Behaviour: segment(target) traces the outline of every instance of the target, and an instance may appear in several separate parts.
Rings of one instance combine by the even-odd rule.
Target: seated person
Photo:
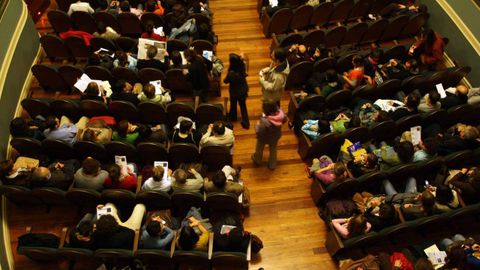
[[[399,219],[396,211],[394,206],[390,204],[382,203],[381,205],[368,207],[364,214],[364,215],[368,222],[372,225],[372,229],[377,232],[383,229],[394,225],[398,223]]]
[[[135,15],[140,19],[140,18],[143,13],[142,8],[138,8],[142,6],[139,4],[140,5],[136,8],[131,7],[128,1],[126,0],[120,2],[120,13],[129,12],[133,13]]]
[[[130,53],[127,53],[119,50],[115,52],[115,59],[113,62],[113,66],[116,67],[125,67],[135,71],[137,70],[136,65],[137,67],[137,59],[130,55]]]
[[[113,131],[112,130],[109,125],[107,125],[105,121],[101,119],[97,119],[92,121],[90,121],[86,124],[86,128],[79,131],[78,134],[78,139],[81,141],[88,141],[103,144],[111,141]]]
[[[70,160],[64,160],[66,161],[52,163],[48,168],[44,167],[39,167],[34,169],[31,175],[30,182],[30,188],[43,187],[53,187],[67,191],[74,179],[74,174],[79,167],[80,163],[76,160],[72,159]]]
[[[376,123],[379,123],[384,121],[391,120],[390,119],[389,115],[385,112],[379,109],[378,107],[367,102],[361,106],[358,115],[359,122],[360,126],[364,127],[368,127]]]
[[[204,181],[203,177],[194,168],[190,168],[189,171],[190,174],[193,175],[193,178],[189,178],[189,174],[184,170],[182,169],[178,169],[174,171],[172,179],[172,187],[173,191],[184,191],[199,192],[202,187],[203,187]]]
[[[196,208],[193,207],[182,222],[181,228],[179,234],[179,236],[176,240],[176,245],[178,249],[185,250],[202,250],[206,251],[209,239],[209,232],[203,223],[200,213]]]
[[[92,14],[95,12],[88,2],[83,2],[80,0],[79,0],[75,2],[71,4],[70,3],[69,9],[67,13],[70,17],[71,16],[73,12],[78,11],[86,12],[90,14]]]
[[[195,124],[189,119],[182,119],[179,124],[179,129],[175,128],[172,137],[172,142],[175,143],[188,143],[198,145],[198,139],[193,128],[193,124]]]
[[[395,166],[412,162],[414,152],[414,148],[412,143],[408,141],[402,141],[394,147],[386,145],[383,146],[379,149],[373,151],[377,156],[381,158],[380,169],[383,171],[387,170]]]
[[[313,141],[319,138],[321,134],[324,134],[329,132],[329,127],[328,122],[322,119],[307,119],[309,120],[304,120],[303,123],[304,123],[301,128],[302,132],[304,133]]]
[[[121,36],[120,34],[115,31],[112,27],[108,26],[107,26],[101,21],[97,23],[97,27],[98,31],[93,33],[93,34],[95,37],[99,37],[110,40],[114,41],[116,39]]]
[[[379,169],[378,162],[378,157],[373,153],[369,153],[362,155],[357,159],[352,160],[348,163],[348,167],[350,171],[355,178],[359,177],[367,173],[373,172],[378,170]]]
[[[120,141],[126,143],[128,143],[134,145],[137,143],[137,139],[139,138],[138,126],[130,123],[126,120],[122,120],[118,122],[117,129],[117,130],[113,132],[112,139],[114,141]]]
[[[96,221],[96,216],[91,213],[87,213],[77,224],[74,229],[70,230],[68,244],[69,247],[78,248],[89,249],[93,249],[93,244],[92,246],[93,241],[92,236],[94,228],[94,225]]]
[[[145,191],[159,191],[168,192],[171,190],[172,180],[171,175],[170,177],[171,172],[166,173],[168,174],[166,178],[164,180],[164,176],[165,172],[164,167],[160,166],[155,166],[153,169],[153,173],[152,177],[148,178],[143,185],[141,189]]]
[[[214,236],[214,243],[213,243],[215,251],[220,251],[243,252],[246,254],[250,239],[250,233],[244,230],[242,222],[236,218],[228,216],[223,220],[219,221],[215,224],[213,228]]]
[[[165,50],[165,61],[163,62],[155,58],[158,52],[158,51],[157,47],[153,46],[149,46],[146,53],[148,59],[141,59],[137,61],[137,69],[140,70],[146,68],[152,68],[160,70],[164,73],[166,73],[168,66],[169,59],[168,58],[168,54]]]
[[[459,151],[472,149],[476,149],[480,145],[479,140],[480,132],[476,127],[465,125],[460,123],[450,128],[445,134],[441,135],[439,140],[438,151],[440,155],[447,155]]]
[[[141,246],[146,249],[166,249],[168,244],[173,240],[174,235],[174,231],[165,224],[166,222],[158,215],[152,214],[147,221],[146,225],[143,226],[141,236]]]
[[[370,231],[372,225],[366,221],[368,220],[362,215],[356,215],[350,218],[338,218],[332,220],[332,224],[335,229],[340,235],[344,239],[350,238],[364,234]]]
[[[449,184],[459,190],[463,199],[465,203],[470,204],[475,203],[479,201],[479,199],[477,195],[480,190],[480,175],[477,168],[475,167],[470,169],[466,168],[461,169],[463,170],[455,171],[447,184]]]
[[[300,62],[305,61],[309,61],[310,57],[305,46],[300,44],[292,44],[289,49],[288,52],[287,60],[289,64],[289,66],[292,66]]]
[[[160,16],[163,16],[164,14],[164,9],[162,5],[161,1],[155,0],[147,0],[145,4],[145,12],[151,12],[156,14]]]
[[[71,123],[71,122],[66,116],[62,116],[61,120],[52,115],[47,118],[46,123],[46,128],[43,133],[46,139],[59,140],[72,145],[76,142],[77,138],[77,133],[79,129],[84,129],[89,118],[83,117],[75,124]]]
[[[139,102],[138,95],[133,93],[132,90],[133,90],[133,86],[125,80],[121,79],[116,81],[115,86],[112,90],[113,90],[111,95],[110,98],[113,101],[125,101],[130,102],[134,105],[137,106]]]
[[[36,139],[42,141],[44,137],[42,132],[45,127],[45,122],[38,120],[27,120],[21,117],[15,117],[10,123],[9,130],[10,128],[10,134],[14,137],[26,137]]]
[[[200,147],[211,145],[223,145],[228,147],[232,147],[234,142],[234,135],[232,130],[226,127],[224,122],[220,121],[216,121],[215,123],[209,125],[206,133],[202,137],[199,143]]]
[[[435,208],[440,212],[447,212],[457,208],[460,207],[460,203],[459,203],[457,191],[448,187],[449,186],[441,185],[437,186],[439,187],[429,186],[428,187],[429,191],[432,193],[435,198]]]
[[[149,83],[143,87],[143,91],[142,93],[138,95],[138,99],[142,102],[151,102],[160,104],[164,106],[165,106],[172,100],[169,92],[162,88],[162,92],[161,94],[157,94],[154,85],[153,85]]]
[[[377,48],[372,50],[371,51],[366,57],[365,57],[363,65],[364,65],[364,73],[370,77],[373,78],[375,77],[375,73],[378,69],[379,60],[382,55],[383,55],[383,51],[381,49]]]
[[[107,99],[103,90],[96,82],[90,82],[87,86],[87,87],[83,93],[80,98],[82,100],[94,100],[99,101],[105,103],[107,103]]]
[[[29,187],[30,183],[31,174],[33,170],[37,167],[32,164],[28,164],[27,166],[21,166],[17,163],[10,159],[6,160],[0,161],[0,179],[2,184],[7,185],[17,185],[27,187]]]
[[[101,165],[100,162],[88,156],[83,162],[81,168],[77,170],[74,176],[75,186],[78,188],[93,189],[97,191],[103,191],[103,184],[109,175],[107,171],[101,169]]]
[[[195,14],[202,14],[209,18],[211,17],[212,13],[208,6],[206,1],[203,2],[199,0],[194,0],[192,6],[188,11],[188,12],[190,15]]]
[[[418,108],[420,101],[420,97],[417,93],[413,92],[409,94],[403,99],[404,106],[397,107],[395,110],[389,113],[389,117],[393,120],[396,121],[403,117],[411,115],[418,113]]]
[[[438,145],[438,139],[435,137],[430,137],[423,140],[421,140],[419,146],[418,144],[419,150],[415,151],[414,155],[413,156],[413,162],[416,162],[425,161],[437,155]]]
[[[182,56],[179,51],[175,50],[171,53],[170,57],[169,68],[184,68],[187,66],[183,65],[183,60]]]
[[[104,188],[117,189],[125,189],[130,191],[135,192],[137,185],[137,178],[133,171],[131,170],[130,166],[127,166],[124,171],[118,164],[110,164],[107,169],[109,176],[105,180],[103,184]]]
[[[236,170],[226,164],[223,169],[219,171],[213,176],[212,181],[205,181],[204,186],[206,192],[224,192],[233,193],[237,195],[242,194],[244,187],[240,184],[234,181],[233,177],[236,173]]]
[[[348,177],[346,169],[342,161],[333,163],[331,159],[327,156],[323,156],[319,159],[314,159],[311,167],[310,168],[310,173],[314,173],[315,177],[319,180],[326,185],[328,185],[336,181],[342,181]]]
[[[418,106],[418,111],[421,113],[426,113],[441,109],[440,97],[439,93],[435,90],[431,90],[428,94],[424,94],[426,95],[420,100],[420,104]]]
[[[364,72],[364,62],[362,57],[358,55],[357,55],[353,57],[352,62],[354,68],[348,72],[344,72],[343,76],[344,82],[345,80],[344,88],[347,89],[353,90],[357,87],[363,84],[364,77],[365,78],[367,78],[368,84],[372,84],[372,80],[371,77],[365,75]]]
[[[143,142],[152,142],[162,144],[166,147],[168,142],[165,129],[166,129],[166,126],[162,124],[161,126],[160,124],[155,126],[145,125],[139,125],[138,129],[139,135],[139,137],[137,141],[138,143]]]
[[[140,229],[141,223],[145,213],[145,206],[142,204],[136,204],[131,215],[127,221],[123,222],[119,218],[117,209],[114,204],[108,203],[104,206],[101,205],[96,208],[102,208],[106,207],[111,209],[110,214],[102,215],[99,218],[96,223],[96,228],[93,234],[93,245],[94,249],[104,248],[123,249],[131,250],[133,247],[133,243],[135,235],[135,231]]]
[[[455,89],[455,93],[453,94],[449,92],[446,92],[446,97],[440,100],[441,106],[442,109],[447,110],[451,108],[459,105],[466,104],[468,101],[468,95],[469,91],[467,87],[463,85],[458,85]]]
[[[443,57],[445,46],[443,39],[439,34],[432,29],[430,29],[426,35],[426,38],[420,39],[417,43],[412,46],[409,52],[414,56],[418,56],[418,58],[423,65],[433,66],[437,66],[439,63],[443,62]]]
[[[408,59],[403,65],[399,60],[395,59],[390,59],[388,63],[383,65],[380,72],[384,80],[391,79],[396,79],[403,80],[409,77],[419,74],[418,64],[415,59]]]

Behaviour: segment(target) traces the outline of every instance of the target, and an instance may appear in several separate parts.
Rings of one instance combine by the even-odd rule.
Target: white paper
[[[110,53],[109,55],[110,51],[104,48],[100,48],[99,51],[99,53],[102,53],[103,52],[107,55],[112,58],[114,58],[115,54],[113,51],[111,54]]]
[[[74,87],[81,91],[83,93],[86,89],[89,83],[92,81],[88,75],[84,73],[77,81],[74,85]]]
[[[202,56],[210,61],[212,61],[213,52],[212,51],[204,50],[203,49]]]
[[[161,84],[161,80],[157,80],[155,81],[150,81],[149,83],[153,85],[155,88],[155,94],[157,95],[161,95],[163,92]]]
[[[269,3],[271,7],[275,7],[278,6],[278,0],[269,0]]]
[[[146,53],[149,47],[149,46],[153,46],[157,47],[158,51],[156,56],[154,58],[159,60],[163,62],[165,57],[165,53],[167,49],[167,43],[149,39],[139,38],[138,43],[138,50],[137,59],[148,59]]]
[[[184,54],[184,53],[185,52],[181,51],[179,52],[182,58],[182,65],[187,65],[188,63],[188,62],[185,57]]]
[[[222,225],[221,229],[220,234],[223,234],[221,235],[229,233],[232,229],[236,228],[236,226],[228,225]]]
[[[164,161],[154,161],[154,167],[158,166],[162,166],[164,169],[164,173],[162,181],[166,181],[168,177],[168,162]]]
[[[112,213],[112,208],[110,207],[104,207],[100,208],[97,208],[97,213],[96,211],[97,217],[97,221],[101,216],[106,215],[111,215]]]
[[[153,31],[156,35],[157,34],[161,36],[164,36],[163,27],[159,26],[161,27],[156,28],[155,27]]]
[[[127,160],[126,156],[115,156],[115,164],[119,165],[122,168],[127,168]]]
[[[435,269],[437,269],[444,265],[446,256],[446,254],[444,251],[440,251],[436,245],[435,244],[431,246],[425,249],[424,248],[424,252],[435,267]]]
[[[419,144],[421,140],[421,126],[414,126],[416,127],[411,127],[410,132],[411,130],[411,134],[412,144],[415,146]]]
[[[446,89],[445,90],[445,91],[452,94],[456,94],[456,90],[457,91],[455,87],[450,87]]]
[[[444,89],[442,84],[440,83],[441,84],[436,84],[436,88],[438,93],[439,93],[441,99],[445,98],[446,97],[446,93]]]

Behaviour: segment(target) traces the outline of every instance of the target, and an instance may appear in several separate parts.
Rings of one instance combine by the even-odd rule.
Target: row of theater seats
[[[356,46],[364,44],[391,41],[412,36],[417,35],[425,24],[427,20],[425,13],[412,16],[402,15],[389,20],[383,19],[378,20],[369,23],[365,22],[359,22],[346,26],[335,26],[329,29],[316,29],[308,31],[303,31],[287,34],[282,34],[287,31],[275,30],[271,30],[272,42],[272,48],[280,46],[281,47],[291,44],[303,44],[308,47],[316,47],[323,46],[327,48],[332,48],[344,46]],[[280,25],[271,26],[276,28]]]
[[[352,141],[366,142],[373,139],[374,143],[392,139],[396,136],[400,136],[405,131],[409,130],[414,126],[427,126],[431,124],[438,124],[442,127],[445,128],[457,123],[472,124],[477,124],[480,117],[478,107],[467,104],[454,107],[447,111],[443,110],[439,110],[424,114],[416,114],[403,117],[395,122],[390,120],[374,124],[368,128],[364,127],[356,127],[347,129],[344,134],[329,133],[323,134],[317,139],[313,141],[306,135],[302,131],[299,137],[298,153],[304,161],[310,161],[323,155],[329,155],[336,156],[345,139]]]
[[[140,260],[144,265],[148,265],[148,269],[160,269],[164,270],[183,269],[196,269],[207,270],[212,269],[247,270],[251,256],[251,239],[246,252],[215,251],[213,246],[214,234],[210,232],[208,246],[208,251],[186,251],[175,249],[175,240],[165,249],[146,249],[139,247],[139,233],[138,229],[135,233],[134,243],[131,249],[98,249],[94,251],[87,249],[69,247],[65,245],[65,240],[69,229],[65,227],[60,234],[60,241],[59,246],[55,248],[39,247],[18,247],[17,253],[28,257],[33,260],[40,261],[56,261],[61,259],[65,259],[69,261],[72,270],[77,262],[96,262],[97,265],[103,262],[108,264],[117,263],[122,260],[127,261],[134,259]],[[31,228],[27,228],[27,232],[31,232]]]
[[[77,30],[86,32],[91,34],[98,31],[98,25],[101,23],[112,28],[118,33],[122,35],[137,38],[144,32],[145,25],[150,22],[154,24],[155,28],[168,26],[173,14],[169,13],[163,16],[154,13],[148,12],[143,13],[140,19],[134,14],[129,12],[123,12],[115,16],[107,12],[98,12],[93,15],[82,11],[75,11],[70,16],[62,10],[50,10],[47,15],[49,21],[52,27],[57,34],[74,29]],[[189,17],[195,19],[197,26],[204,23],[211,27],[211,19],[202,14],[193,14]]]
[[[54,100],[50,102],[46,100],[28,98],[21,101],[23,109],[28,112],[31,117],[41,116],[45,118],[52,114],[58,117],[65,116],[75,122],[82,116],[92,117],[110,115],[114,117],[119,121],[124,119],[129,121],[152,125],[165,125],[171,129],[177,122],[179,116],[187,117],[195,121],[198,128],[216,121],[221,121],[225,119],[225,110],[223,105],[206,103],[200,104],[195,110],[190,104],[175,102],[169,104],[165,107],[159,104],[150,102],[142,102],[136,107],[132,103],[124,101],[113,101],[107,106],[105,103],[94,100],[83,100],[79,102],[66,100]]]
[[[352,177],[343,181],[335,182],[329,185],[325,186],[322,182],[317,179],[313,179],[311,187],[311,196],[314,202],[320,206],[324,206],[326,202],[334,198],[341,199],[350,199],[356,192],[360,193],[364,191],[374,194],[383,194],[382,185],[383,180],[388,179],[395,185],[401,184],[409,177],[413,177],[416,179],[435,179],[436,174],[444,165],[451,169],[460,169],[464,167],[474,166],[480,162],[480,148],[473,151],[469,150],[459,151],[443,157],[438,156],[422,162],[405,164],[394,167],[386,171],[378,171],[365,174],[357,178]]]
[[[83,69],[79,67],[71,65],[63,65],[59,67],[52,65],[38,64],[31,67],[33,74],[43,89],[48,92],[61,92],[69,94],[75,91],[74,85],[84,72],[92,79],[97,80],[108,81],[113,88],[117,80],[123,79],[132,84],[137,83],[145,84],[151,81],[162,80],[162,87],[170,90],[174,96],[179,95],[192,96],[193,90],[191,82],[187,78],[182,69],[178,68],[174,68],[167,70],[165,74],[161,70],[152,68],[145,68],[139,71],[135,71],[125,67],[116,67],[111,71],[104,67],[100,66],[89,66]],[[220,96],[221,92],[219,78],[213,77],[210,81],[209,95]]]

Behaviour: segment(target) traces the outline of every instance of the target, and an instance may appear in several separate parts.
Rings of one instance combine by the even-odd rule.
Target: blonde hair
[[[152,177],[154,181],[158,182],[162,181],[164,173],[164,168],[161,166],[155,166],[153,169],[153,173]]]

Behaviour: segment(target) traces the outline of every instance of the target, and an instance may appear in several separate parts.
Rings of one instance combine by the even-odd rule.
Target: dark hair
[[[373,153],[368,153],[367,156],[367,163],[365,167],[371,169],[375,168],[378,164],[378,156]]]
[[[170,59],[171,59],[173,64],[175,67],[183,65],[182,64],[182,62],[183,60],[179,51],[175,50],[170,54]]]
[[[329,69],[325,72],[325,76],[327,83],[337,82],[338,80],[338,73],[333,69]]]
[[[78,226],[77,225],[77,230],[78,234],[79,234],[85,237],[89,236],[92,232],[93,228],[93,225],[91,221],[83,220],[85,221],[80,222]]]
[[[245,76],[246,74],[246,69],[245,64],[240,55],[234,54],[235,53],[230,53],[229,56],[229,67],[228,71],[230,72],[231,71],[238,73],[242,76]]]
[[[83,161],[82,165],[83,171],[84,174],[91,175],[96,174],[100,168],[100,162],[92,158],[87,158]]]
[[[377,48],[378,49],[373,49],[370,53],[370,55],[369,55],[371,58],[378,59],[383,55],[383,51],[382,50]]]
[[[13,169],[14,165],[14,164],[13,160],[9,159],[8,160],[4,160],[0,162],[0,176],[3,177],[9,174],[9,172]]]
[[[86,128],[83,133],[82,136],[82,140],[85,141],[95,142],[96,140],[96,132],[93,130],[89,128]]]
[[[212,181],[214,185],[218,188],[223,189],[226,183],[227,179],[224,172],[220,170],[213,176]]]
[[[109,236],[113,234],[119,225],[115,218],[111,215],[103,215],[97,220],[96,225],[96,233],[106,236]]]
[[[280,62],[284,62],[286,60],[287,54],[285,49],[283,48],[277,48],[273,50],[273,52],[274,58]]]
[[[190,62],[200,61],[199,60],[198,56],[195,50],[187,48],[187,49],[184,50],[184,57]]]
[[[201,1],[197,0],[193,2],[192,5],[193,13],[201,13],[201,7],[200,2]]]
[[[108,2],[105,0],[97,0],[98,6],[99,4],[100,9],[104,10],[108,8]]]
[[[429,99],[432,105],[435,105],[439,100],[440,102],[440,98],[441,98],[439,93],[435,90],[431,90],[430,92],[429,90]]]
[[[150,127],[145,125],[139,125],[136,131],[138,131],[139,135],[140,138],[144,140],[145,140],[149,139],[152,134],[152,131]]]
[[[128,82],[124,79],[120,79],[116,81],[115,86],[113,89],[114,92],[120,93],[124,91],[125,84]]]
[[[436,199],[439,204],[446,205],[451,202],[453,201],[454,197],[452,189],[444,185],[438,185],[436,189]]]
[[[427,46],[433,46],[433,45],[435,42],[436,38],[435,31],[432,29],[430,29],[427,34],[426,38],[426,42]]]
[[[184,134],[189,132],[193,125],[193,122],[187,120],[183,120],[180,122],[179,129],[180,133],[182,133]]]
[[[152,45],[153,46],[149,46],[147,50],[147,57],[150,59],[152,59],[157,55],[158,51],[157,47],[156,47]]]
[[[362,214],[351,217],[347,224],[348,236],[349,238],[360,235],[364,234],[367,227],[367,220]]]
[[[363,58],[359,55],[355,55],[352,59],[352,62],[356,68],[358,66],[363,66]]]
[[[454,244],[447,250],[446,265],[445,265],[447,269],[451,269],[456,268],[460,270],[463,270],[468,269],[467,260],[467,255],[464,250],[462,246],[457,244]]]
[[[104,22],[100,21],[97,24],[98,33],[101,34],[105,33],[107,29],[106,30],[106,26]]]
[[[204,39],[210,41],[208,37],[209,35],[210,30],[209,26],[205,23],[201,23],[198,28],[198,34],[200,38],[200,39]]]
[[[418,94],[414,93],[411,93],[406,96],[405,106],[408,108],[416,110],[420,102],[420,97]]]
[[[243,231],[242,227],[238,226],[236,227],[231,229],[228,234],[229,244],[230,251],[231,250],[240,251],[240,250],[242,247],[242,243],[244,238],[243,235]]]
[[[125,67],[128,63],[128,56],[125,52],[121,51],[116,51],[115,54],[115,58],[118,59],[118,65],[122,67]]]
[[[10,134],[14,137],[31,137],[31,134],[32,136],[26,120],[20,117],[15,117],[10,123],[9,130],[10,128]]]
[[[346,168],[343,162],[336,162],[334,165],[333,172],[336,177],[338,177],[343,176],[346,171]]]
[[[396,213],[397,213],[394,206],[392,204],[382,203],[379,207],[379,218],[386,221],[393,221],[396,217]]]
[[[199,237],[195,232],[193,228],[187,225],[181,229],[179,237],[178,242],[180,246],[183,250],[192,250],[199,239]]]
[[[433,194],[430,191],[426,190],[422,192],[421,197],[421,202],[424,212],[430,215],[433,213],[435,202],[435,198]]]
[[[411,161],[414,153],[414,148],[412,143],[408,141],[404,141],[399,143],[395,150],[399,158],[402,163],[406,163]]]
[[[147,12],[153,12],[157,9],[157,5],[155,1],[156,0],[148,0],[145,5],[146,8],[145,8]]]
[[[272,115],[278,112],[278,107],[276,103],[270,102],[263,102],[262,107],[263,111],[265,115]]]
[[[162,230],[160,222],[159,222],[155,220],[151,220],[146,226],[146,230],[150,236],[154,237],[159,235],[162,231]]]
[[[118,135],[122,138],[126,138],[126,137],[128,133],[128,128],[129,122],[126,120],[121,120],[117,125],[117,131]]]
[[[225,123],[222,121],[215,121],[213,124],[213,131],[215,134],[222,135],[225,133]]]
[[[145,26],[146,33],[150,36],[152,35],[154,28],[154,23],[150,21],[148,21]],[[148,57],[148,53],[147,51],[147,55]]]
[[[434,270],[434,268],[431,262],[426,258],[422,257],[423,258],[418,259],[415,264],[414,269],[417,270]]]
[[[173,174],[173,178],[175,178],[175,181],[179,183],[186,183],[186,180],[188,176],[185,170],[181,169],[176,169]]]
[[[95,82],[90,82],[87,86],[87,87],[84,92],[84,95],[85,97],[94,98],[98,96],[100,92],[99,92],[100,90],[98,84]]]
[[[120,10],[123,12],[130,12],[130,5],[128,1],[122,1],[120,5]]]
[[[148,99],[152,99],[155,98],[155,88],[151,83],[147,83],[143,88],[143,92]]]
[[[437,137],[429,137],[422,141],[425,149],[425,151],[428,155],[433,156],[437,154],[439,142]]]
[[[109,174],[109,176],[113,184],[115,185],[119,184],[121,175],[121,169],[119,165],[117,164],[113,164],[109,165],[107,170]]]
[[[46,128],[51,130],[55,130],[57,127],[57,120],[58,120],[56,116],[52,115],[51,115],[49,116],[48,116],[45,122]]]

